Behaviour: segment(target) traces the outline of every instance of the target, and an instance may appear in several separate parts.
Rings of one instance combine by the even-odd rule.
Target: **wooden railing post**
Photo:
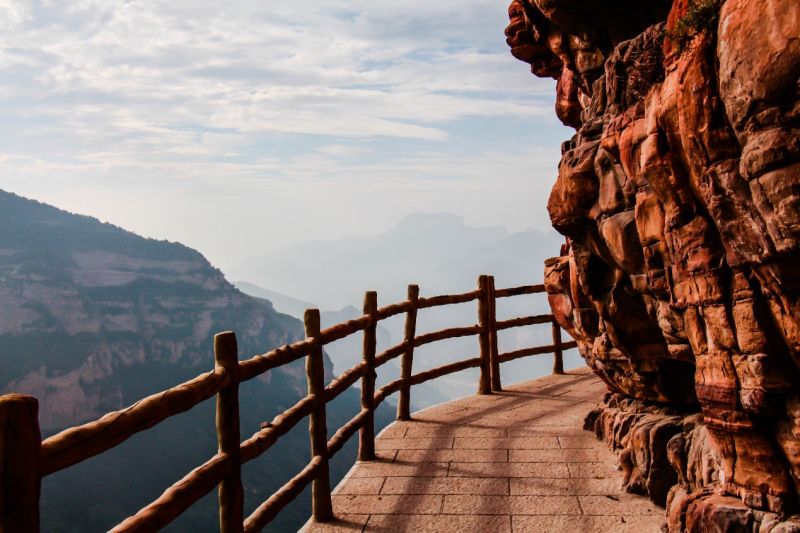
[[[374,405],[375,383],[376,376],[375,369],[377,314],[377,293],[373,291],[365,292],[363,309],[364,315],[370,316],[370,322],[364,330],[363,343],[363,359],[365,366],[364,374],[362,378],[361,403],[361,409],[367,411],[364,424],[360,430],[358,460],[365,461],[375,459],[375,450]]]
[[[490,343],[490,352],[491,388],[493,392],[497,392],[502,391],[499,356],[497,330],[496,309],[495,281],[493,276],[488,276],[487,291],[488,291],[487,298],[489,309]]]
[[[552,319],[552,334],[554,350],[554,359],[553,374],[560,375],[564,374],[563,361],[563,356],[561,332],[561,328],[555,318]]]
[[[327,430],[323,354],[323,346],[317,342],[310,350],[306,359],[306,367],[308,390],[308,394],[314,396],[314,406],[309,417],[309,429],[312,457],[320,457],[320,470],[312,482],[312,515],[314,520],[318,522],[332,521],[334,517],[332,508],[327,443]],[[318,309],[307,309],[304,316],[306,338],[320,339],[320,314]]]
[[[37,533],[39,529],[39,507],[40,487],[39,464],[41,444],[41,436],[38,421],[38,401],[34,397],[17,394],[11,394],[0,397],[0,511],[0,531],[9,532],[28,532]]]
[[[223,369],[227,376],[225,386],[217,393],[216,412],[216,426],[219,452],[228,455],[231,460],[231,467],[229,472],[221,482],[218,491],[219,513],[219,525],[221,533],[239,533],[243,531],[243,489],[241,479],[239,400],[238,395],[239,384],[238,373],[238,348],[235,334],[231,330],[214,335],[214,346],[215,368]]]
[[[490,379],[491,367],[490,356],[491,344],[490,303],[489,276],[485,275],[480,275],[478,281],[478,286],[480,293],[478,301],[478,316],[480,329],[479,338],[480,357],[481,361],[478,394],[491,394],[491,386]]]
[[[402,382],[397,409],[397,420],[410,420],[410,394],[411,384],[410,382],[412,370],[414,347],[414,341],[416,328],[417,310],[419,295],[419,287],[416,285],[408,285],[408,293],[409,309],[406,314],[404,342],[405,346],[401,361],[401,378]]]

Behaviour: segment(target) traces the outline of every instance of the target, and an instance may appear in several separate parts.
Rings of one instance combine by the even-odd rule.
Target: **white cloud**
[[[42,109],[46,113],[61,100],[67,117],[82,122],[96,112],[118,114],[122,106],[134,120],[110,124],[126,132],[190,124],[198,127],[319,134],[371,135],[435,137],[429,128],[414,129],[395,122],[433,122],[473,115],[533,114],[539,110],[528,97],[536,84],[496,44],[502,41],[502,25],[493,28],[493,42],[470,41],[473,32],[484,33],[481,16],[498,8],[493,2],[475,1],[444,5],[427,2],[351,2],[343,19],[332,15],[343,11],[337,2],[318,1],[300,6],[295,2],[231,3],[223,10],[218,3],[174,3],[109,1],[71,3],[65,7],[15,2],[9,6],[11,25],[0,39],[4,80],[21,76],[17,96],[34,116]],[[365,116],[356,129],[351,122],[353,117]]]
[[[536,79],[505,50],[505,2],[470,0],[457,2],[352,0],[348,1],[247,0],[178,2],[162,0],[83,0],[64,3],[41,0],[0,0],[0,160],[1,186],[91,214],[95,213],[144,233],[184,239],[217,255],[242,252],[245,242],[217,244],[209,234],[168,218],[143,215],[141,209],[127,208],[139,189],[184,207],[184,218],[201,227],[191,212],[207,209],[222,185],[247,196],[231,195],[240,206],[257,201],[268,211],[291,213],[287,203],[325,195],[342,206],[328,210],[340,218],[325,227],[352,233],[357,227],[350,216],[359,194],[373,194],[375,216],[390,226],[401,207],[414,210],[414,198],[436,199],[446,211],[449,197],[458,197],[451,209],[477,213],[493,186],[506,188],[509,197],[520,198],[532,190],[547,191],[545,185],[526,183],[528,174],[545,173],[537,159],[554,165],[560,130],[546,136],[539,123],[551,125],[552,81]],[[543,218],[525,213],[507,214],[509,225]],[[234,207],[242,222],[227,222],[230,232],[253,222]],[[300,218],[296,235],[314,235]],[[502,208],[486,219],[501,224]]]

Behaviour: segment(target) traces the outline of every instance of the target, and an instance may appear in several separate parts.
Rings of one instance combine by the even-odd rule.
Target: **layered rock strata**
[[[575,338],[586,361],[615,394],[642,405],[673,409],[682,428],[700,422],[700,417],[684,418],[687,411],[700,410],[705,441],[720,465],[708,487],[685,485],[692,511],[681,527],[687,530],[722,521],[734,502],[752,512],[785,514],[796,511],[800,474],[800,137],[800,4],[795,0],[679,0],[592,2],[585,0],[513,0],[506,34],[513,56],[530,64],[533,74],[557,79],[556,114],[577,133],[562,146],[562,158],[548,206],[553,226],[568,238],[568,251],[546,265],[546,281],[550,302],[559,321]],[[665,502],[664,489],[655,488],[651,495]],[[657,446],[672,442],[659,436]]]
[[[789,517],[748,507],[740,498],[724,494],[719,483],[721,472],[721,459],[700,413],[690,414],[672,407],[650,405],[617,393],[608,393],[600,407],[589,414],[585,421],[585,429],[592,431],[613,450],[617,451],[619,459],[618,466],[623,473],[623,488],[628,492],[645,495],[655,502],[667,508],[666,522],[662,529],[667,533],[689,532],[704,533],[708,531],[752,533],[785,533],[800,532],[800,516]]]

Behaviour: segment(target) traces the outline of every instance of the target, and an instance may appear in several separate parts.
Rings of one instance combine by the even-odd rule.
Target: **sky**
[[[560,143],[571,135],[554,117],[554,80],[540,80],[511,56],[504,41],[507,0],[465,0],[438,3],[429,0],[193,1],[0,0],[0,188],[78,213],[91,215],[146,236],[182,242],[201,251],[222,270],[247,258],[303,241],[376,234],[391,228],[408,213],[449,211],[475,226],[503,225],[512,230],[549,228],[545,204],[556,173]]]

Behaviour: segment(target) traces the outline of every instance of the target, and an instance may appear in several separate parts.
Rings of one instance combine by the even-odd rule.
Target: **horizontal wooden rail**
[[[495,292],[495,297],[498,298],[509,297],[532,294],[541,293],[545,292],[545,287],[541,284],[537,285],[533,285],[502,289],[497,289]]]
[[[380,404],[389,396],[399,391],[402,386],[402,378],[391,381],[382,387],[375,392],[373,399],[374,405],[376,406]]]
[[[481,332],[480,326],[474,325],[472,326],[451,328],[439,331],[416,336],[414,340],[414,346],[419,347],[423,345],[442,340],[466,336],[475,335]]]
[[[112,529],[112,533],[145,533],[159,530],[165,527],[184,512],[193,504],[212,491],[229,471],[231,464],[230,458],[224,454],[217,454],[207,462],[193,470],[182,479],[166,490],[159,498],[119,524]]]
[[[342,323],[332,326],[320,331],[319,342],[323,345],[331,343],[363,330],[369,325],[370,320],[370,316],[361,316],[361,317]]]
[[[421,297],[419,298],[417,307],[418,309],[463,303],[474,301],[480,297],[480,291],[472,291],[467,293],[452,295],[444,295],[425,298]]]
[[[362,362],[344,372],[337,377],[325,388],[325,401],[330,402],[362,378],[366,370],[366,365]]]
[[[309,415],[316,399],[312,396],[306,396],[293,406],[274,418],[271,422],[263,425],[262,429],[241,444],[241,459],[243,464],[258,457],[265,452],[277,441],[279,437],[287,433],[301,420],[305,417]]]
[[[405,301],[398,303],[389,305],[378,309],[377,312],[377,316],[379,320],[383,320],[387,318],[407,312],[410,308],[411,302],[407,301]]]
[[[282,346],[262,355],[257,355],[247,360],[240,362],[239,369],[239,378],[240,382],[248,381],[274,368],[288,364],[303,358],[314,345],[312,340],[306,339],[289,345]]]
[[[205,400],[214,396],[226,382],[226,373],[220,368],[163,392],[151,395],[122,410],[106,414],[99,420],[65,430],[43,441],[41,453],[40,476],[46,476],[99,454],[123,442],[135,434],[151,427],[170,417],[186,411]]]
[[[496,322],[496,330],[501,330],[532,325],[545,324],[551,323],[553,319],[553,316],[549,314],[537,315],[510,319]]]
[[[261,531],[284,507],[298,496],[317,476],[322,468],[323,460],[320,456],[315,456],[306,467],[257,508],[244,522],[244,531],[248,533]]]
[[[498,355],[500,362],[503,363],[524,357],[549,353],[553,353],[559,346],[552,345],[544,346],[522,349]],[[561,350],[565,350],[577,347],[577,343],[573,341],[561,344],[560,346]]]
[[[471,368],[475,368],[481,366],[481,359],[477,357],[441,366],[433,369],[428,370],[412,375],[411,380],[411,385],[417,385],[425,382],[434,379],[453,373]]]
[[[33,428],[26,433],[0,432],[0,452],[5,449],[5,465],[23,462],[24,450],[33,447],[40,464],[8,475],[0,488],[0,530],[24,523],[25,530],[38,531],[38,484],[41,478],[108,450],[136,434],[217,395],[216,419],[219,450],[214,457],[165,490],[160,497],[120,524],[113,531],[152,531],[166,526],[198,500],[219,486],[220,526],[222,533],[259,531],[311,483],[314,520],[325,521],[333,519],[328,461],[358,432],[360,460],[374,459],[374,410],[389,396],[400,391],[397,413],[398,420],[410,419],[410,387],[470,368],[480,368],[479,393],[486,394],[501,390],[499,363],[545,353],[554,353],[554,373],[563,373],[562,351],[576,347],[576,342],[561,343],[561,327],[550,314],[519,317],[501,321],[496,320],[495,299],[544,292],[542,284],[496,290],[492,276],[481,276],[476,291],[423,298],[415,284],[408,287],[408,300],[378,308],[376,292],[366,293],[363,316],[320,330],[318,310],[307,310],[305,318],[306,338],[239,362],[235,335],[229,331],[215,336],[215,370],[175,387],[147,397],[126,408],[103,416],[99,420],[68,429],[41,442],[38,432],[36,401],[33,397],[23,406],[10,394],[0,400],[0,416],[20,418],[20,427]],[[249,517],[243,520],[240,466],[262,455],[303,419],[308,417],[313,459],[304,469],[259,506]],[[308,394],[244,441],[240,443],[238,384],[305,357]],[[477,334],[481,355],[412,374],[414,348],[440,341]],[[477,301],[479,324],[416,335],[417,310],[427,308]],[[324,386],[323,346],[363,331],[363,360]],[[497,332],[504,329],[551,323],[553,344],[498,354]],[[328,438],[326,404],[354,386],[361,379],[361,411]],[[405,313],[404,341],[376,355],[376,329],[379,321]],[[400,377],[375,390],[375,369],[402,355]],[[8,507],[13,502],[33,502],[25,517]],[[31,446],[19,444],[26,439],[35,441]],[[25,483],[26,475],[37,483]]]
[[[341,449],[344,445],[356,432],[362,428],[369,417],[369,410],[362,410],[356,416],[338,430],[331,439],[329,439],[327,444],[329,457],[331,457]]]
[[[404,353],[406,349],[407,343],[403,342],[386,350],[380,354],[375,356],[375,366],[376,368],[381,366],[389,361],[398,357]]]

